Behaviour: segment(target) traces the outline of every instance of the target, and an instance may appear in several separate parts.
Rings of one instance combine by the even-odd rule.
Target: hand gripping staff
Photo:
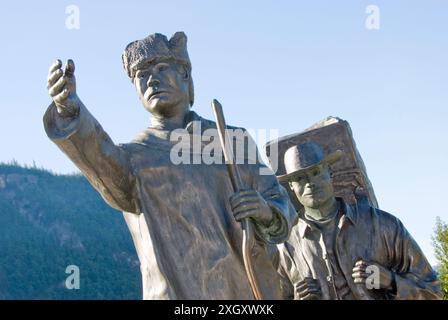
[[[243,184],[238,167],[235,160],[232,148],[233,144],[226,131],[226,125],[221,104],[215,99],[212,102],[212,106],[216,121],[220,142],[224,155],[225,161],[233,187],[235,193],[243,189]],[[254,242],[254,233],[253,226],[248,217],[241,222],[243,233],[242,250],[245,269],[255,300],[262,300],[260,288],[255,275],[252,260],[251,249]]]

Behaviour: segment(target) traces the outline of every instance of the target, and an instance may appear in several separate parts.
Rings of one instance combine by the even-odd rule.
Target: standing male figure
[[[279,247],[280,255],[280,272],[282,276],[284,293],[286,297],[298,299],[329,299],[352,300],[375,299],[440,299],[440,287],[435,273],[415,241],[397,218],[388,213],[365,204],[354,207],[335,197],[331,179],[330,165],[341,157],[341,152],[336,152],[325,157],[320,146],[311,141],[288,149],[284,157],[286,174],[278,177],[280,181],[288,182],[295,195],[304,208],[304,213],[299,216],[299,223],[292,229],[290,239]]]
[[[248,189],[234,194],[225,164],[214,163],[176,164],[172,161],[172,149],[180,137],[182,141],[200,140],[205,130],[216,127],[215,123],[200,117],[190,109],[194,99],[191,65],[187,51],[185,34],[179,31],[170,40],[158,33],[128,44],[123,55],[123,65],[136,88],[142,104],[152,115],[150,127],[140,133],[131,143],[116,146],[79,99],[76,90],[73,61],[69,60],[63,73],[59,59],[50,69],[48,83],[49,93],[53,100],[44,117],[44,124],[48,136],[78,167],[110,206],[122,211],[134,242],[141,266],[144,299],[253,299],[243,263],[241,244],[242,232],[238,221],[249,217],[254,224],[258,241],[253,251],[255,269],[264,298],[281,298],[275,270],[266,253],[264,243],[280,243],[287,239],[295,213],[290,208],[286,192],[278,183],[274,175],[259,175],[260,169],[266,167],[260,160],[253,164],[246,162],[240,165],[241,175]],[[186,158],[202,153],[203,144],[199,149],[188,147]],[[170,134],[176,130],[176,142],[170,139]]]

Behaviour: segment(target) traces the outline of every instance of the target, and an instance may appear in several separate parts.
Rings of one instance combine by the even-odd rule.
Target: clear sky
[[[115,142],[127,142],[148,125],[149,119],[121,65],[121,53],[129,42],[158,31],[169,36],[178,30],[186,31],[195,87],[195,110],[204,117],[212,118],[210,102],[214,97],[221,101],[229,124],[255,129],[278,129],[281,135],[295,133],[330,115],[337,116],[349,121],[381,207],[399,217],[424,250],[431,262],[435,263],[431,241],[436,215],[448,222],[448,213],[445,206],[447,181],[448,93],[448,2],[443,0],[408,1],[261,1],[87,1],[74,0],[70,1],[1,1],[0,6],[0,161],[16,160],[23,164],[35,164],[59,173],[77,172],[76,166],[46,138],[42,124],[42,116],[50,101],[46,89],[47,69],[55,58],[74,58],[79,95],[91,112],[100,122]],[[380,30],[368,30],[365,26],[367,5],[376,5],[380,10]],[[80,9],[80,28],[71,30],[66,27],[66,6],[74,4]]]

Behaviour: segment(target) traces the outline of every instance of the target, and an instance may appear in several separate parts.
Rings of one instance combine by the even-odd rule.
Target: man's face
[[[306,208],[310,208],[317,209],[334,197],[334,192],[331,180],[331,176],[327,164],[320,164],[303,172],[298,174],[290,185],[300,203]]]
[[[158,116],[169,118],[180,114],[185,113],[189,110],[189,74],[187,68],[174,62],[165,60],[144,66],[136,72],[134,80],[138,95],[144,106],[151,114]]]

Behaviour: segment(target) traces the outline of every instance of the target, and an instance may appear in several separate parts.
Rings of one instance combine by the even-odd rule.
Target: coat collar
[[[190,134],[194,133],[195,124],[199,124],[200,122],[200,126],[201,134],[203,134],[205,130],[210,129],[216,129],[217,127],[215,122],[201,117],[196,112],[192,111],[191,111],[187,114],[186,119],[186,124],[185,128]]]
[[[195,111],[190,111],[186,116],[185,126],[183,130],[190,134],[198,134],[202,135],[206,129],[216,128],[216,122],[200,117]],[[137,135],[132,141],[133,143],[148,144],[159,144],[163,142],[163,140],[169,140],[169,136],[172,131],[165,130],[161,130],[153,127],[148,127]]]
[[[339,220],[337,227],[341,229],[344,224],[348,221],[354,225],[356,225],[358,213],[356,208],[351,206],[345,202],[341,197],[336,199],[340,202],[343,213]],[[298,226],[298,230],[300,238],[304,238],[307,232],[314,231],[315,227],[312,226],[307,220],[302,217],[299,217]]]

